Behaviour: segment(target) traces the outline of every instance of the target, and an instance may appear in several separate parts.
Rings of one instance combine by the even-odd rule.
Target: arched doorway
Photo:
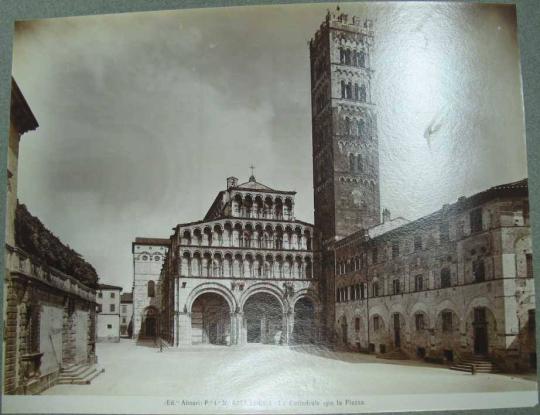
[[[192,305],[191,314],[192,344],[230,344],[230,310],[225,298],[218,294],[210,292],[202,294],[196,298]]]
[[[281,305],[276,297],[267,293],[256,293],[249,297],[245,303],[243,308],[244,316],[244,327],[246,331],[248,343],[281,344],[282,339],[283,329],[283,313]]]
[[[293,342],[297,344],[314,343],[316,340],[315,313],[315,307],[313,301],[306,297],[302,297],[295,303],[294,308]]]
[[[144,314],[143,324],[142,331],[144,337],[152,337],[150,338],[156,337],[158,333],[157,326],[158,312],[155,307],[149,307],[145,309]]]

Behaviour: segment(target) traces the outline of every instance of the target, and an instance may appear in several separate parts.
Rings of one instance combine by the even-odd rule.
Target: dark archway
[[[155,338],[158,334],[158,310],[154,307],[150,306],[145,309],[144,314],[141,331],[143,337],[151,338]]]
[[[224,297],[216,293],[210,292],[199,295],[193,303],[191,311],[192,344],[220,344],[224,345],[230,343],[230,308]]]
[[[315,306],[312,300],[306,297],[302,297],[295,303],[294,310],[294,321],[293,334],[292,338],[294,343],[298,344],[315,343],[316,339],[315,312]]]
[[[244,327],[246,330],[248,343],[278,344],[282,343],[283,329],[283,313],[281,305],[276,297],[267,293],[256,293],[249,297],[245,303],[243,308],[244,314]]]

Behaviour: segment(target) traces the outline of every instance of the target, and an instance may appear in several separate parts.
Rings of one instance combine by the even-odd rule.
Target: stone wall
[[[5,281],[6,309],[6,338],[4,382],[4,394],[36,394],[46,389],[55,383],[62,366],[77,363],[92,363],[96,361],[93,329],[95,325],[95,291],[69,276],[33,260],[24,252],[8,245],[6,253],[7,272]]]

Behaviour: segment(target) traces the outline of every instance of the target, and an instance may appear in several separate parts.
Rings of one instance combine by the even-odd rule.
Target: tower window
[[[351,51],[347,49],[345,52],[345,63],[346,65],[350,65],[351,63]]]
[[[345,81],[341,81],[341,98],[346,98],[346,86]]]
[[[350,81],[347,85],[346,90],[346,98],[348,99],[352,99],[352,84]]]
[[[366,90],[365,85],[362,85],[360,88],[359,96],[359,100],[362,102],[366,102]]]
[[[362,157],[361,155],[357,155],[357,167],[358,171],[362,172],[363,170],[363,164]]]
[[[365,138],[365,124],[364,120],[359,120],[357,124],[357,132],[360,137]]]
[[[363,51],[360,51],[358,55],[358,66],[361,67],[365,67],[365,55]]]
[[[360,331],[360,319],[361,318],[357,317],[355,319],[355,331],[358,332]]]
[[[357,100],[359,99],[359,89],[358,84],[354,84],[354,99]]]
[[[341,48],[339,49],[340,55],[340,63],[342,63],[342,65],[345,61],[345,50],[344,52],[343,48]]]
[[[528,253],[526,255],[526,274],[527,278],[533,278],[533,265],[532,254]]]

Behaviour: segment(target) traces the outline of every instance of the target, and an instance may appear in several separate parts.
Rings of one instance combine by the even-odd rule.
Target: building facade
[[[132,321],[133,315],[133,297],[132,293],[122,293],[120,299],[120,337],[127,337],[131,338],[133,329],[133,325]]]
[[[426,358],[438,361],[451,361],[481,355],[507,370],[524,370],[536,366],[534,319],[535,302],[527,185],[527,180],[495,187],[447,206],[432,214],[409,223],[403,218],[391,219],[389,212],[385,210],[380,221],[379,172],[376,115],[371,97],[371,59],[374,37],[370,21],[330,12],[310,43],[315,226],[320,238],[320,256],[316,259],[325,311],[326,340],[338,347],[384,354],[397,351],[404,357]]]
[[[38,124],[16,83],[12,80],[10,124],[8,143],[8,176],[6,228],[5,274],[3,279],[5,302],[3,313],[4,329],[3,344],[4,394],[36,394],[59,382],[62,370],[73,365],[94,365],[97,360],[95,353],[95,298],[98,277],[93,267],[77,253],[64,244],[45,227],[38,218],[31,215],[25,205],[17,203],[17,177],[20,139],[22,135],[37,128]]]
[[[247,183],[239,184],[235,177],[227,178],[227,188],[218,194],[203,220],[177,225],[170,239],[171,244],[161,275],[162,323],[161,336],[175,346],[198,344],[221,344],[226,345],[252,343],[285,344],[292,342],[316,342],[319,336],[318,324],[320,305],[317,282],[313,273],[313,226],[294,217],[295,192],[275,190],[256,181],[253,174]]]
[[[138,238],[132,244],[133,266],[134,271],[133,290],[133,338],[143,337],[152,338],[158,336],[159,315],[160,311],[159,296],[159,279],[165,256],[169,249],[170,243],[170,239],[154,238]]]
[[[99,284],[96,301],[97,303],[97,342],[120,342],[120,298],[122,289],[121,287],[105,284]]]

